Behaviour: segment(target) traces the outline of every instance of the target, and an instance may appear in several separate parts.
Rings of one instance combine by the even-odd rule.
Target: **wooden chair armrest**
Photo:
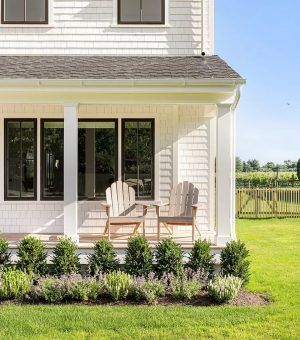
[[[194,204],[193,203],[192,208],[196,208],[197,209],[201,207],[203,205],[200,203],[196,203],[198,204]]]
[[[160,215],[160,208],[165,206],[169,206],[170,205],[169,201],[168,203],[162,203],[154,204],[154,206],[156,209],[156,214],[158,218]]]
[[[142,206],[143,208],[143,216],[145,217],[147,215],[149,207],[152,205],[148,204],[147,204],[143,202],[137,202],[136,201],[135,206]]]
[[[193,204],[192,206],[192,210],[193,218],[195,219],[196,217],[198,208],[201,207],[202,204],[198,203],[197,204]]]
[[[160,207],[167,206],[171,203],[167,202],[169,203],[159,203],[152,205],[155,207]]]
[[[110,219],[110,213],[111,205],[106,203],[101,203],[101,204],[104,208],[105,206],[106,212],[108,219]]]
[[[140,206],[149,208],[151,205],[149,204],[142,203],[136,202],[135,204],[136,206]]]
[[[101,203],[102,206],[106,208],[110,208],[112,206],[109,204],[105,203]]]

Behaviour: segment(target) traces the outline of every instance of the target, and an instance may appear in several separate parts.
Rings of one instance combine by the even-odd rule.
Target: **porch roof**
[[[235,71],[223,60],[218,56],[178,56],[173,57],[167,56],[162,57],[154,56],[56,56],[52,55],[44,56],[31,55],[33,56],[17,55],[19,56],[0,56],[0,79],[55,79],[66,80],[71,79],[75,80],[80,79],[94,80],[139,79],[159,80],[168,79],[219,79],[242,80],[242,77]]]

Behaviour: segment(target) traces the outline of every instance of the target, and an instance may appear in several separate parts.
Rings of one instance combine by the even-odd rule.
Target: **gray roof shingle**
[[[44,56],[20,56],[0,56],[0,79],[95,79],[99,80],[110,79],[173,79],[241,79],[240,75],[218,56],[180,56],[170,57],[148,56],[54,56],[50,55]]]

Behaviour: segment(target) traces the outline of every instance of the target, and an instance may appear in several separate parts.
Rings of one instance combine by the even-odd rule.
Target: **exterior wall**
[[[166,25],[117,25],[117,0],[81,0],[71,1],[49,0],[49,25],[0,25],[0,54],[74,54],[97,55],[199,55],[203,50],[208,54],[213,54],[214,45],[213,14],[213,6],[214,0],[166,0]]]
[[[80,105],[78,118],[155,118],[155,200],[168,201],[171,188],[179,181],[188,180],[194,183],[200,190],[200,201],[203,205],[199,212],[198,221],[204,237],[214,238],[214,154],[215,140],[211,146],[211,123],[213,119],[203,118],[204,108],[198,105],[98,105]],[[53,202],[39,201],[39,155],[37,160],[38,168],[38,202],[20,202],[4,201],[3,194],[4,183],[3,134],[4,117],[28,117],[47,118],[52,117],[63,118],[63,107],[52,105],[28,105],[14,104],[12,105],[0,105],[0,189],[0,231],[8,233],[63,233],[63,202]],[[80,201],[78,211],[79,233],[94,233],[98,234],[103,232],[106,218],[104,210],[101,206],[99,201]],[[151,211],[147,222],[147,232],[156,232],[156,220],[154,211]],[[38,121],[38,156],[39,154],[39,119]],[[123,232],[120,228],[118,232]]]

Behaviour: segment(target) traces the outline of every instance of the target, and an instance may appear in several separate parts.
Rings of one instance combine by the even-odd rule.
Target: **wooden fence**
[[[279,217],[290,217],[288,218],[300,217],[300,188],[259,188],[255,189],[247,188],[236,189],[236,215],[240,218],[256,218]]]

